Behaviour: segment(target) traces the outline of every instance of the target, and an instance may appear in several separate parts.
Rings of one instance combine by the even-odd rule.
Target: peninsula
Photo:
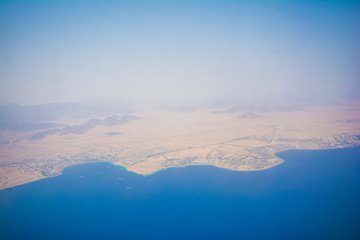
[[[64,117],[54,120],[42,121],[25,130],[19,125],[2,124],[0,142],[0,190],[29,182],[61,174],[62,169],[68,166],[84,163],[106,161],[125,167],[129,171],[145,175],[151,174],[165,168],[195,165],[212,165],[222,168],[238,171],[250,171],[267,169],[283,162],[274,153],[290,149],[327,149],[360,146],[360,102],[349,102],[340,104],[315,106],[300,108],[289,107],[283,108],[256,108],[240,107],[233,109],[217,108],[201,108],[184,111],[158,110],[133,112],[129,114],[89,114],[85,116]]]

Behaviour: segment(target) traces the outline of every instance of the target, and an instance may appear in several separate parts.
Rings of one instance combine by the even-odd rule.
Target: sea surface
[[[64,170],[61,176],[50,178],[0,191],[0,239],[172,239],[345,239],[360,239],[360,147],[348,149],[326,150],[290,150],[277,154],[286,161],[280,165],[263,171],[241,172],[232,171],[209,166],[194,166],[182,168],[167,169],[146,177],[132,173],[109,163],[93,163],[69,167]]]

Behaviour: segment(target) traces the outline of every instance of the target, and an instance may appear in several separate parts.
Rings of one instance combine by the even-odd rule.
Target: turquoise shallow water
[[[108,163],[95,163],[69,167],[63,171],[63,175],[0,191],[0,239],[360,239],[360,148],[330,150],[291,150],[277,154],[286,161],[278,166],[263,171],[247,172],[236,172],[209,166],[198,166],[170,169],[145,177],[127,171]]]

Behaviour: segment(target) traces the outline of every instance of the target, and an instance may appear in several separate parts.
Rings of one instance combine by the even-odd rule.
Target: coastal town
[[[80,117],[68,117],[45,123],[41,121],[36,124],[15,124],[17,119],[10,119],[1,131],[0,152],[0,190],[45,178],[59,175],[65,167],[94,162],[110,162],[133,172],[144,175],[153,174],[162,169],[195,165],[210,165],[236,171],[251,171],[268,169],[284,162],[276,153],[292,149],[330,149],[360,146],[360,105],[356,103],[343,104],[319,106],[306,108],[294,107],[274,107],[262,108],[249,106],[215,110],[210,108],[181,111],[163,110],[135,112],[131,114],[90,114]],[[36,116],[41,115],[42,109]]]
[[[65,167],[81,164],[95,162],[110,162],[123,167],[131,171],[146,175],[151,174],[159,170],[174,167],[181,167],[193,165],[211,165],[232,170],[243,171],[263,170],[278,165],[284,161],[277,157],[275,153],[291,149],[326,149],[352,147],[360,145],[360,136],[347,134],[316,138],[296,138],[282,137],[283,133],[287,130],[276,124],[270,132],[262,136],[248,136],[235,138],[224,141],[201,145],[184,145],[176,148],[162,147],[153,147],[145,149],[138,148],[136,143],[128,144],[124,144],[121,148],[113,142],[112,146],[106,150],[93,148],[89,150],[69,155],[59,155],[51,157],[34,157],[22,160],[4,161],[0,162],[0,188],[2,189],[18,185],[22,181],[31,181],[33,176],[40,179],[59,175]]]

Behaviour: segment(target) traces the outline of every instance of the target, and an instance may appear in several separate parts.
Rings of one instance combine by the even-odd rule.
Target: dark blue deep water
[[[360,148],[331,150],[292,150],[277,154],[286,161],[279,166],[262,171],[250,172],[236,172],[208,166],[197,166],[164,170],[150,176],[145,177],[129,172],[108,163],[95,163],[69,167],[63,171],[63,175],[0,191],[0,239],[231,239],[360,239]]]

